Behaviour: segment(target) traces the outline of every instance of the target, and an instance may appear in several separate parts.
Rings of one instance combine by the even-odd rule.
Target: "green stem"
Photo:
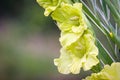
[[[111,2],[110,0],[104,0],[108,6],[111,11],[114,18],[117,23],[118,23],[118,24],[120,28],[120,14],[119,13]]]

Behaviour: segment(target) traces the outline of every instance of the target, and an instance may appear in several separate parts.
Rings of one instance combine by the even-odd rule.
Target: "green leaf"
[[[104,65],[105,64],[109,64],[109,65],[115,61],[110,54],[102,44],[98,39],[97,44],[97,46],[99,50],[99,56],[98,54],[99,59],[101,59]]]
[[[88,7],[83,1],[81,1],[83,4],[83,8],[84,12],[87,16],[96,26],[97,27],[104,33],[105,36],[107,31],[108,34],[109,32],[105,26],[103,26],[99,20],[95,15]]]

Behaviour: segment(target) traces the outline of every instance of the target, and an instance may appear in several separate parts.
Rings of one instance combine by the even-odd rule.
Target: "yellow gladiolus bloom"
[[[87,26],[85,21],[83,17],[84,15],[82,11],[82,4],[80,3],[76,3],[72,5],[70,4],[62,3],[60,8],[58,8],[51,14],[53,15],[51,15],[54,20],[56,20],[59,28],[62,32],[69,31],[67,32],[81,33],[82,35],[82,32],[80,32],[86,30]]]
[[[89,76],[85,79],[82,80],[120,80],[120,68],[119,70],[120,66],[120,63],[116,62],[118,63],[112,63],[112,65],[111,66],[107,65],[106,64],[104,68],[101,72],[97,73],[94,73],[90,76]]]
[[[60,58],[54,60],[55,65],[58,66],[58,69],[60,73],[66,74],[70,73],[77,74],[79,73],[81,68],[83,68],[85,70],[89,70],[99,62],[99,61],[96,56],[98,55],[98,50],[94,43],[95,41],[90,31],[88,30],[85,31],[85,32],[75,43],[71,44],[68,48],[64,48],[64,46],[61,50],[61,54]]]

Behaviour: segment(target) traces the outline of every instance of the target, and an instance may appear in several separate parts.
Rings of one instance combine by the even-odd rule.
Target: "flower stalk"
[[[58,68],[59,73],[67,74],[71,73],[75,74],[79,74],[82,67],[84,71],[91,70],[94,72],[91,76],[84,79],[82,80],[104,80],[102,79],[109,80],[120,80],[120,77],[117,75],[120,75],[120,69],[118,69],[120,66],[120,50],[120,32],[119,34],[120,28],[120,12],[119,7],[120,9],[120,4],[115,5],[113,4],[117,3],[115,2],[120,3],[120,1],[118,0],[110,1],[112,0],[98,0],[100,1],[94,0],[85,1],[81,0],[37,0],[37,1],[41,7],[42,6],[45,10],[44,15],[47,16],[51,16],[53,20],[55,20],[57,24],[57,25],[61,32],[59,40],[61,44],[62,48],[60,49],[60,53],[61,53],[59,58],[54,59],[54,63]],[[104,39],[108,43],[104,44]],[[119,72],[115,71],[114,70],[114,69],[118,70]],[[103,38],[103,40],[99,38],[99,37]],[[97,34],[100,33],[100,35]],[[108,45],[110,46],[105,46]]]

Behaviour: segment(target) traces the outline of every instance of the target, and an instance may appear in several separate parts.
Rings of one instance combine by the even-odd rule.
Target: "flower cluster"
[[[77,74],[79,73],[81,68],[83,68],[85,70],[90,70],[91,68],[99,63],[99,61],[96,56],[98,55],[98,50],[95,44],[95,39],[91,30],[90,31],[88,24],[87,26],[86,18],[82,11],[82,5],[81,3],[77,3],[71,4],[70,0],[38,0],[38,2],[44,9],[45,7],[45,16],[48,16],[51,12],[51,17],[56,21],[58,26],[61,31],[61,35],[60,39],[59,39],[62,46],[61,50],[60,51],[61,53],[60,58],[54,59],[54,63],[58,68],[59,72],[65,74],[74,73],[72,74]]]

